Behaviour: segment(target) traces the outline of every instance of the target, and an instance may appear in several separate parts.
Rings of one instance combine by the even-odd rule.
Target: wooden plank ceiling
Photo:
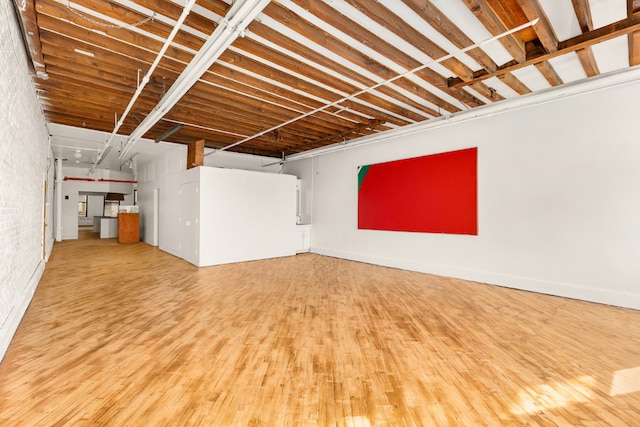
[[[606,71],[640,64],[640,0],[331,0],[273,0],[184,96],[144,137],[155,139],[178,124],[183,126],[167,140],[186,144],[204,138],[208,148],[223,148],[234,144],[232,151],[280,157],[431,119],[600,74],[603,63]],[[141,78],[146,74],[182,12],[184,3],[180,0],[15,0],[32,61],[34,79],[48,122],[111,132],[132,98]],[[124,121],[119,134],[128,135],[153,109],[230,9],[230,0],[198,0]],[[462,52],[386,84],[379,84],[403,73],[536,19],[535,25],[485,45]],[[619,50],[622,45],[624,58],[611,66],[608,51]],[[622,10],[621,14],[602,17],[602,10]],[[594,51],[602,45],[600,57]]]

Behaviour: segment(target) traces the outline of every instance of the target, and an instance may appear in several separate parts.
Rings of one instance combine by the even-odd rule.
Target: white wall
[[[162,249],[175,255],[178,253],[178,245],[179,235],[174,225],[166,221],[167,218],[178,215],[177,211],[179,207],[170,196],[178,193],[179,187],[174,174],[186,170],[187,146],[176,144],[174,149],[159,155],[150,161],[138,163],[138,203],[140,207],[141,227],[141,240],[151,245],[158,246]],[[224,151],[204,156],[204,165],[216,167],[267,172],[278,172],[282,169],[280,165],[268,165],[277,160],[269,157],[247,155]],[[159,194],[159,210],[156,214],[154,209],[154,190]],[[155,220],[159,222],[159,227],[162,231],[159,236],[154,236],[154,224]],[[171,179],[166,178],[171,175]]]
[[[53,244],[52,226],[43,231],[45,211],[49,225],[53,220],[53,204],[50,198],[45,202],[45,181],[52,179],[53,167],[50,159],[50,150],[45,122],[27,66],[27,60],[14,12],[12,2],[0,2],[0,230],[2,241],[0,245],[0,360],[4,354],[30,301],[44,269],[44,249],[49,253]],[[51,197],[54,182],[48,182],[47,196]]]
[[[282,167],[278,162],[277,164],[278,159],[268,157],[244,154],[227,151],[214,151],[216,152],[206,153],[204,160],[204,166],[250,170],[276,173],[280,172]]]
[[[299,178],[305,177],[300,182],[300,224],[313,224],[313,199],[314,173],[312,173],[314,160],[310,158],[286,164],[286,168],[283,169],[286,173],[294,175]]]
[[[295,255],[296,251],[296,176],[250,171],[202,167],[200,179],[200,258],[199,265],[203,266]]]
[[[296,233],[295,226],[295,177],[262,172],[266,170],[280,170],[280,166],[263,166],[275,160],[267,157],[246,156],[246,162],[242,163],[242,155],[224,152],[215,154],[218,164],[241,168],[202,167],[186,170],[186,147],[177,145],[175,150],[148,163],[139,165],[138,176],[139,181],[138,196],[142,226],[141,235],[144,242],[158,245],[160,249],[200,266],[211,265],[295,254]],[[156,243],[153,230],[156,213],[159,217],[159,236]],[[154,190],[159,192],[159,212],[154,212]],[[198,190],[198,196],[194,199],[190,192]]]
[[[177,256],[179,255],[178,246],[179,235],[177,229],[165,219],[177,216],[179,206],[171,196],[176,195],[179,190],[179,186],[175,179],[175,175],[180,172],[186,170],[187,146],[175,145],[174,149],[165,154],[160,155],[151,161],[138,164],[138,202],[141,222],[140,235],[142,241],[154,246],[158,246],[163,250]],[[159,192],[159,210],[155,213],[154,206],[154,190]],[[154,236],[154,223],[157,219],[160,231],[159,236]]]
[[[294,173],[312,185],[312,251],[333,256],[599,302],[640,309],[640,143],[636,129],[640,110],[640,82],[627,85],[570,97],[544,104],[443,127],[285,165],[285,172]],[[389,232],[357,229],[357,166],[460,149],[478,146],[478,172],[479,236]]]

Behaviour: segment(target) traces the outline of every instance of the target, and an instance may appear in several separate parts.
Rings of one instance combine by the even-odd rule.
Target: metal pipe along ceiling
[[[245,29],[268,4],[271,0],[238,0],[233,3],[230,10],[201,48],[160,101],[130,135],[119,156],[120,159],[124,158],[131,146],[168,113],[171,109],[211,66],[219,57],[238,37],[242,35]]]
[[[141,83],[139,83],[137,89],[115,127],[109,138],[105,144],[103,150],[100,151],[89,173],[93,173],[105,154],[113,139],[124,122],[133,106],[139,97],[159,63],[164,56],[168,48],[177,34],[180,28],[197,0],[188,0],[183,9],[182,13],[162,47],[148,71],[145,75]]]

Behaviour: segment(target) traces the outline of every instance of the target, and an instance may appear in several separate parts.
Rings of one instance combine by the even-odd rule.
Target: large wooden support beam
[[[582,32],[585,33],[593,30],[594,28],[589,4],[588,0],[572,0],[573,6],[575,12]],[[588,47],[577,51],[576,52],[587,76],[591,77],[600,74],[596,60],[591,47]]]
[[[538,1],[539,0],[516,0],[519,5],[522,9],[529,21],[538,20],[536,24],[533,27],[541,43],[547,52],[553,52],[557,51],[558,45],[557,37],[544,11]]]
[[[557,86],[564,84],[561,78],[552,66],[548,61],[544,61],[539,63],[535,64],[535,66],[552,86]]]
[[[48,77],[44,60],[37,22],[34,0],[26,0],[24,1],[14,0],[15,5],[21,28],[25,45],[33,68],[33,72],[39,77],[46,80]]]
[[[593,30],[593,24],[591,12],[588,0],[572,0],[573,7],[577,17],[582,33],[584,33]]]
[[[455,78],[451,78],[447,81],[450,87],[461,87],[493,77],[499,77],[509,72],[531,65],[535,65],[541,62],[572,52],[574,52],[588,48],[595,44],[621,36],[635,32],[640,30],[640,12],[637,12],[627,18],[567,40],[558,43],[558,50],[555,52],[545,52],[542,47],[529,49],[527,55],[527,61],[520,63],[513,61],[501,67],[496,72],[491,73],[481,70],[474,73],[474,79],[470,81],[465,81]]]
[[[507,26],[494,10],[488,0],[463,0],[468,9],[478,18],[491,34],[496,35],[509,30],[509,26]],[[509,34],[499,40],[514,59],[517,64],[526,61],[526,51],[524,42],[519,34]]]
[[[206,140],[202,139],[189,144],[188,143],[187,164],[187,169],[189,169],[200,166],[203,166],[204,162],[204,151],[205,141]]]

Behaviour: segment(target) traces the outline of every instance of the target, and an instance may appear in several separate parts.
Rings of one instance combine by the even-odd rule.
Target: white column
[[[62,170],[62,158],[56,159],[55,184],[54,193],[55,191],[55,240],[59,242],[62,241],[62,197],[63,193],[62,189],[63,179],[64,178]]]

